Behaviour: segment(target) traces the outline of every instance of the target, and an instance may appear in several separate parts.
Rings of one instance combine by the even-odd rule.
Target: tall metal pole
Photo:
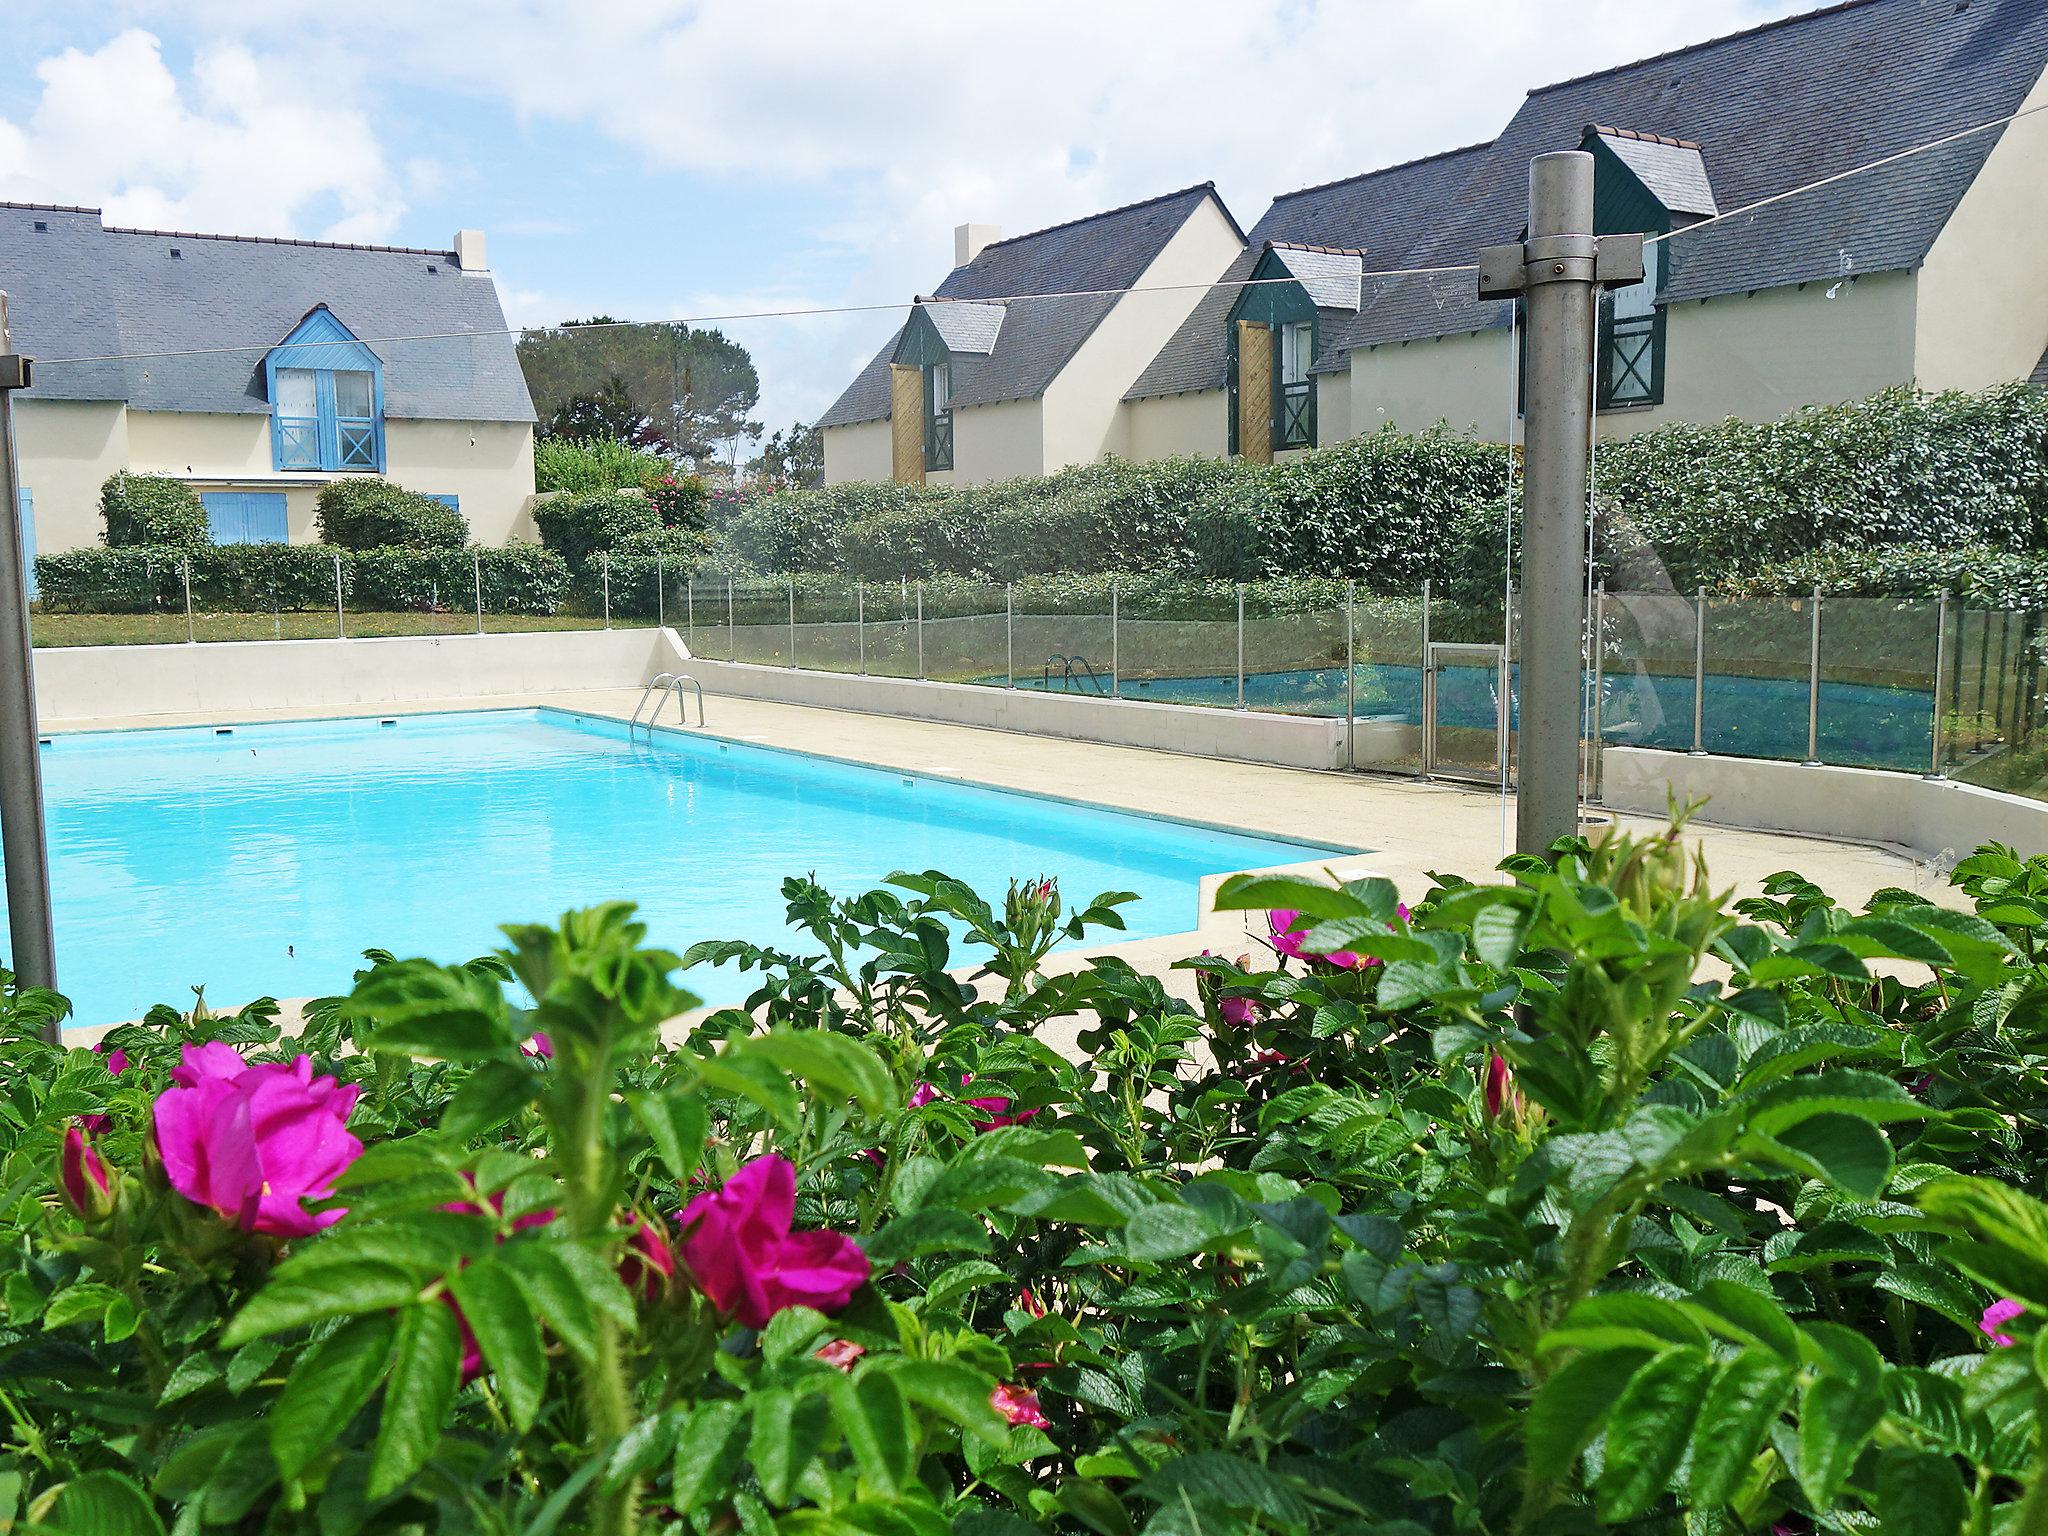
[[[1523,479],[1524,608],[1519,680],[1517,850],[1540,854],[1557,839],[1578,834],[1581,787],[1587,544],[1587,495],[1592,424],[1596,287],[1641,278],[1641,237],[1596,238],[1593,232],[1594,161],[1585,151],[1537,155],[1530,164],[1528,238],[1520,244],[1489,249],[1479,259],[1479,291],[1482,298],[1522,297],[1526,307],[1526,396]]]
[[[665,556],[657,555],[657,623],[660,628],[666,628],[665,605]]]
[[[1345,736],[1347,769],[1355,771],[1357,766],[1355,752],[1356,692],[1355,667],[1355,580],[1347,580],[1345,598],[1346,644],[1346,715]]]
[[[190,557],[187,553],[182,559],[182,576],[185,616],[187,620],[188,644],[196,644],[196,630],[192,602]]]
[[[923,590],[923,583],[921,578],[916,584],[916,652],[917,678],[922,681],[926,679]]]
[[[337,623],[337,638],[346,638],[345,629],[342,561],[340,555],[336,554],[333,558],[334,587]]]
[[[867,666],[864,597],[864,583],[856,581],[856,590],[858,654],[858,675],[867,676]]]
[[[601,556],[603,623],[603,627],[608,630],[611,628],[611,612],[609,582],[609,558],[608,553]]]
[[[1236,689],[1235,708],[1242,711],[1246,706],[1245,647],[1245,585],[1239,582],[1236,589]]]
[[[729,574],[727,585],[728,631],[727,639],[728,661],[738,661],[736,638],[734,579]]]
[[[1820,682],[1821,661],[1820,654],[1822,590],[1816,585],[1811,596],[1808,692],[1808,727],[1806,765],[1817,765],[1820,761],[1818,745]]]
[[[1592,632],[1592,687],[1590,713],[1591,726],[1587,748],[1585,780],[1589,797],[1597,799],[1600,793],[1604,739],[1604,674],[1606,589],[1604,579],[1598,583],[1595,593]]]
[[[1006,629],[1007,687],[1014,690],[1016,684],[1016,673],[1014,651],[1014,585],[1006,583],[1005,593],[1006,607]]]
[[[1121,671],[1120,664],[1120,601],[1118,581],[1113,577],[1110,584],[1110,631],[1111,645],[1110,668],[1110,693],[1112,698],[1120,698]]]
[[[1944,683],[1947,664],[1949,593],[1945,590],[1939,594],[1932,699],[1931,744],[1931,762],[1928,777],[1936,779],[1944,777],[1943,706]]]
[[[11,969],[22,986],[54,989],[57,983],[53,923],[26,568],[12,419],[12,391],[31,386],[31,361],[14,353],[7,317],[7,296],[0,292],[0,854],[4,859],[9,915]],[[42,1026],[43,1038],[53,1044],[61,1043],[61,1028],[54,1018]]]
[[[1692,755],[1704,755],[1703,736],[1703,700],[1705,676],[1706,612],[1706,588],[1702,584],[1696,591],[1695,607],[1694,684],[1692,719]]]
[[[788,604],[789,668],[797,668],[796,617],[795,604],[796,598],[793,574],[788,581]]]

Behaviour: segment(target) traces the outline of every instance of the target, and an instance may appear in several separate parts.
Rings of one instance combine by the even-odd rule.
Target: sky
[[[1248,229],[1276,194],[1493,136],[1529,88],[1811,8],[1812,0],[1580,0],[1569,28],[1539,0],[837,0],[474,0],[467,4],[226,0],[7,0],[7,47],[0,56],[0,199],[95,205],[121,225],[447,247],[457,227],[481,227],[510,323],[536,326],[599,313],[649,321],[759,310],[902,303],[937,286],[951,265],[953,226],[974,220],[1017,234],[1208,180]],[[816,419],[901,319],[900,312],[724,323],[756,356],[769,428]]]

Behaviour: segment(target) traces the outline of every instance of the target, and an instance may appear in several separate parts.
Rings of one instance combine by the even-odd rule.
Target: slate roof
[[[1688,141],[1595,125],[1588,131],[1599,135],[1669,213],[1690,218],[1711,217],[1719,213],[1700,145]]]
[[[1337,309],[1355,313],[1360,305],[1363,253],[1275,242],[1267,247],[1300,285],[1313,304],[1320,309]]]
[[[950,352],[989,355],[999,338],[1006,311],[1005,305],[960,301],[921,303],[918,307],[926,313]]]
[[[136,410],[267,414],[262,360],[311,310],[322,303],[383,360],[387,419],[533,421],[534,411],[491,276],[461,271],[452,252],[127,229],[104,225],[99,209],[0,202],[0,289],[8,293],[16,348],[37,360],[31,399],[125,401]],[[67,363],[58,359],[123,354],[124,361]]]
[[[1210,182],[988,245],[968,265],[956,268],[937,289],[935,297],[967,300],[1125,288],[1135,284],[1163,248],[1203,203],[1212,200],[1228,215]],[[960,407],[1034,398],[1042,393],[1118,301],[1112,293],[1076,298],[1025,299],[1006,304],[999,334],[987,356],[957,356],[952,367],[952,402]],[[890,408],[888,364],[900,334],[899,327],[818,423],[823,428],[888,418]],[[947,306],[931,305],[935,318]]]
[[[1472,272],[1374,278],[1375,271],[1470,264],[1482,247],[1517,239],[1526,221],[1527,164],[1537,153],[1580,146],[1588,124],[1619,124],[1639,133],[1697,142],[1717,207],[1734,210],[2016,111],[2048,63],[2048,7],[2039,0],[1847,0],[1840,4],[1532,91],[1495,140],[1282,196],[1250,232],[1253,249],[1271,238],[1365,249],[1364,301],[1356,318],[1323,327],[1317,372],[1342,369],[1352,348],[1506,326],[1509,305],[1476,299]],[[1676,235],[1668,245],[1668,300],[1677,301],[1918,266],[2004,130],[1992,129],[1828,187]],[[1126,399],[1223,387],[1225,367],[1223,319],[1235,294],[1221,289],[1206,298],[1142,374]]]

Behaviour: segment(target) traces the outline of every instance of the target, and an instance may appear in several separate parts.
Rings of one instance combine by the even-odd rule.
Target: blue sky
[[[300,0],[146,0],[106,5],[10,0],[0,75],[0,198],[105,205],[110,220],[146,226],[444,246],[458,227],[482,227],[510,320],[533,325],[603,311],[623,319],[904,301],[944,277],[955,222],[995,222],[1012,234],[1212,178],[1247,227],[1275,193],[1491,136],[1529,87],[1808,8],[1785,0],[1583,0],[1568,31],[1537,0],[987,0],[975,5],[812,0],[483,0],[454,8],[375,0],[337,7]],[[873,314],[725,325],[756,352],[770,427],[817,416],[896,321]]]

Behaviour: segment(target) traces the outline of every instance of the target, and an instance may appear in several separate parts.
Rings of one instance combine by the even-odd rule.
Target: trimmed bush
[[[1991,549],[1981,545],[1933,548],[1917,545],[1862,550],[1846,549],[1813,552],[1746,578],[1721,584],[1729,596],[1803,595],[1818,587],[1827,595],[1934,597],[1946,592],[1979,609],[2023,609],[2048,607],[2048,554]]]
[[[207,519],[200,497],[189,485],[173,477],[120,471],[103,483],[100,501],[106,544],[111,547],[161,546],[202,547],[211,543]]]
[[[659,537],[663,530],[662,518],[648,497],[634,492],[613,491],[584,495],[555,497],[539,505],[534,516],[543,545],[563,558],[572,574],[580,577],[590,568],[593,554],[618,548],[632,535]]]
[[[624,442],[600,440],[569,440],[544,436],[534,444],[535,487],[538,492],[564,491],[578,495],[624,489],[649,489],[672,473],[670,464],[659,456],[634,449]]]
[[[331,482],[322,489],[316,501],[317,526],[323,543],[359,550],[389,547],[460,549],[468,543],[470,527],[459,511],[434,498],[407,490],[391,481],[374,478],[353,478]]]
[[[569,571],[557,556],[533,544],[518,544],[502,549],[415,549],[396,547],[351,551],[324,545],[233,544],[188,551],[165,546],[73,550],[37,558],[36,568],[42,603],[49,609],[79,612],[145,612],[184,605],[184,564],[189,558],[193,603],[204,609],[255,612],[328,608],[335,601],[335,560],[341,559],[344,602],[355,608],[400,611],[473,608],[479,561],[486,612],[550,615],[558,610],[569,588]]]

